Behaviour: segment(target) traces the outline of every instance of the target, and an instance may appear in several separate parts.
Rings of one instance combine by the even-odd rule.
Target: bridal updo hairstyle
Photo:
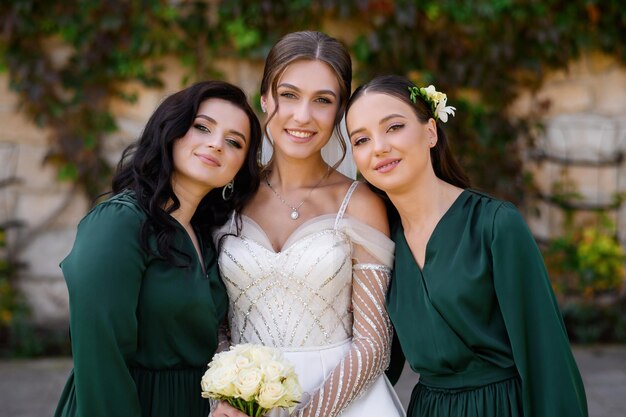
[[[269,116],[264,126],[266,133],[269,121],[274,117],[278,110],[277,84],[282,75],[291,63],[302,60],[309,61],[321,61],[331,67],[337,78],[340,90],[339,104],[335,118],[335,133],[340,139],[340,144],[343,154],[337,165],[346,157],[346,143],[340,130],[339,125],[343,117],[351,90],[352,74],[352,65],[350,56],[344,45],[337,40],[323,33],[315,31],[301,31],[287,34],[274,45],[267,56],[261,83],[260,94],[264,97],[269,91],[276,104],[275,110]]]

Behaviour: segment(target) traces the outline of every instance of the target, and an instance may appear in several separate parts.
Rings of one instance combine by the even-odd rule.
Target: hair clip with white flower
[[[421,97],[430,107],[435,119],[440,120],[445,124],[448,120],[449,115],[454,116],[456,108],[452,106],[446,106],[447,98],[446,94],[437,91],[433,85],[430,85],[425,88],[423,87],[409,86],[408,89],[410,93],[410,100],[415,104],[418,97]]]

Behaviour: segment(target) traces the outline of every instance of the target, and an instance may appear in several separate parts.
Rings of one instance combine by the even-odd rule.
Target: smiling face
[[[430,148],[437,144],[436,122],[432,118],[425,124],[419,121],[412,107],[397,98],[383,93],[372,92],[363,94],[350,107],[346,120],[355,162],[360,172],[371,184],[388,193],[399,193],[411,188],[423,178],[435,178],[430,156]]]
[[[309,157],[318,153],[331,137],[339,105],[340,90],[336,75],[328,65],[319,61],[301,60],[290,64],[277,82],[277,103],[269,92],[262,97],[262,102],[271,118],[268,124],[268,129],[274,144],[275,156],[302,159]],[[271,117],[278,104],[277,112]]]
[[[207,193],[214,188],[221,187],[231,181],[242,166],[249,146],[250,136],[250,122],[245,112],[241,109],[228,101],[220,99],[207,99],[200,104],[195,118],[186,134],[173,143],[173,155],[174,171],[172,181],[180,185],[184,183],[186,187],[193,187]]]

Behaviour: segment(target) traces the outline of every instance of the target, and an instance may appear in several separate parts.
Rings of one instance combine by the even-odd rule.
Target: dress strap
[[[342,219],[348,204],[351,197],[351,196],[358,185],[360,181],[353,181],[348,190],[346,193],[336,217],[334,225],[334,229],[336,229],[340,220]]]

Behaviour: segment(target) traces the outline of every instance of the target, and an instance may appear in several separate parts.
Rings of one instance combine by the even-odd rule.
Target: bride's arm
[[[385,297],[390,277],[389,265],[384,265],[361,245],[353,243],[353,278],[352,282],[353,336],[351,348],[321,386],[301,408],[292,413],[299,417],[335,417],[354,400],[364,393],[374,380],[382,374],[388,365],[392,333],[392,329],[385,308]],[[383,204],[368,190],[354,195],[349,207],[367,207],[369,225],[375,225],[380,230],[388,232]],[[361,220],[357,209],[356,217],[354,211],[349,212],[351,218]]]

